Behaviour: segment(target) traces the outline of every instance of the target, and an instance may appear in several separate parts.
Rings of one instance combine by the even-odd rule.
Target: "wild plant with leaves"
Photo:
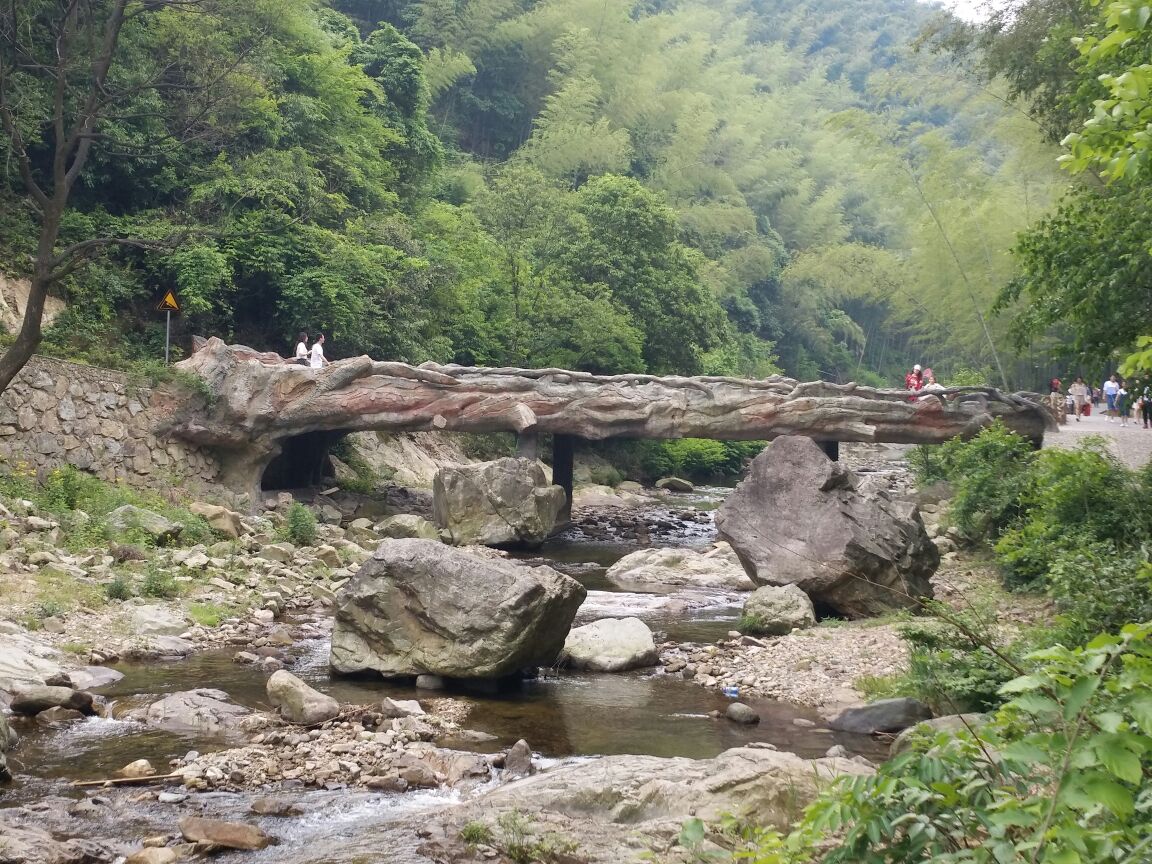
[[[685,826],[680,843],[705,859],[777,864],[1020,864],[1143,864],[1152,858],[1152,624],[1133,624],[1080,648],[1052,647],[1028,655],[1035,669],[1004,684],[1000,691],[1009,700],[984,723],[960,732],[916,733],[907,751],[881,765],[875,775],[841,779],[809,807],[795,829],[786,835],[731,819],[713,829],[696,820]],[[724,852],[702,852],[705,838]]]

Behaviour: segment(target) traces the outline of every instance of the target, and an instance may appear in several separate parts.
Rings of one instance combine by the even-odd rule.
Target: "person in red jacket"
[[[922,389],[924,385],[924,380],[922,370],[920,364],[915,364],[911,372],[905,376],[905,390],[918,391]]]

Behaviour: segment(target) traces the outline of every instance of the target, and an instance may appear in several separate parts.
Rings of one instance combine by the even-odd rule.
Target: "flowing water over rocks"
[[[224,854],[223,860],[348,863],[380,859],[381,849],[389,861],[427,861],[416,853],[413,820],[421,813],[482,794],[498,778],[501,753],[521,738],[531,742],[539,765],[603,755],[708,758],[749,745],[788,751],[805,758],[821,758],[834,745],[877,759],[884,749],[867,737],[831,731],[815,708],[773,700],[757,695],[757,689],[740,696],[760,717],[760,723],[744,726],[721,718],[731,699],[685,674],[684,663],[614,674],[545,670],[515,687],[469,691],[463,684],[436,692],[366,678],[330,678],[328,670],[330,613],[298,611],[284,623],[305,639],[283,649],[277,662],[343,707],[344,731],[280,732],[276,726],[240,732],[241,741],[266,742],[250,750],[269,750],[275,740],[306,755],[301,760],[340,765],[353,757],[316,752],[331,739],[375,743],[380,735],[397,734],[405,753],[431,753],[433,745],[487,754],[478,763],[484,772],[473,783],[403,793],[362,788],[364,776],[356,765],[356,773],[326,775],[322,769],[302,769],[299,777],[268,777],[269,792],[286,798],[303,812],[293,818],[255,817],[249,810],[261,792],[250,788],[260,769],[254,761],[205,784],[209,790],[189,793],[176,784],[142,790],[98,789],[80,800],[70,781],[111,778],[123,765],[146,757],[159,773],[229,759],[237,740],[215,735],[159,730],[146,724],[143,709],[164,696],[201,688],[223,691],[229,701],[267,718],[266,672],[261,665],[235,662],[235,649],[207,650],[173,662],[119,663],[120,680],[96,691],[107,703],[105,715],[53,726],[26,720],[17,725],[22,745],[8,757],[17,782],[0,788],[0,828],[39,821],[43,825],[76,837],[110,838],[123,844],[122,853],[149,837],[176,833],[176,823],[186,814],[254,823],[279,838],[281,845],[263,851]],[[710,512],[723,499],[724,489],[668,496],[655,508],[638,508],[619,532],[598,541],[578,526],[532,553],[518,554],[529,563],[547,564],[574,578],[589,591],[577,625],[597,618],[638,616],[654,631],[664,661],[715,649],[716,641],[727,639],[747,593],[688,585],[615,584],[604,575],[624,555],[659,537],[659,545],[679,545],[706,552],[715,536]],[[434,715],[429,725],[405,738],[404,733],[381,732],[348,706],[373,706],[378,713],[381,698],[418,699]],[[309,771],[320,770],[324,789],[307,784]]]

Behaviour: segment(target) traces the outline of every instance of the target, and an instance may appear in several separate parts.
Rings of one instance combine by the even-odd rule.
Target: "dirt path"
[[[1044,446],[1073,448],[1083,441],[1086,436],[1095,435],[1105,438],[1110,448],[1122,462],[1134,469],[1142,468],[1152,460],[1152,429],[1144,429],[1139,421],[1132,420],[1126,428],[1116,422],[1110,423],[1101,415],[1093,414],[1077,423],[1073,418],[1061,426],[1059,432],[1046,433]]]

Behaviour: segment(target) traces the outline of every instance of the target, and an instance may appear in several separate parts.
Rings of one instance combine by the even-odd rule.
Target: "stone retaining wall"
[[[36,470],[70,464],[108,480],[159,490],[170,487],[225,494],[216,483],[221,468],[212,454],[174,439],[158,438],[154,433],[167,409],[160,399],[154,407],[152,388],[135,384],[125,373],[36,356],[0,396],[0,457],[12,466]]]

